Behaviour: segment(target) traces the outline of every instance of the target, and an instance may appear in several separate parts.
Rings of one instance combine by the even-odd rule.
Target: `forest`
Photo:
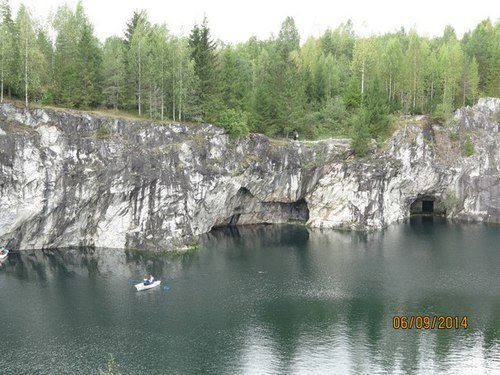
[[[102,43],[96,36],[81,2],[73,9],[62,5],[49,22],[38,21],[23,4],[13,16],[8,0],[0,0],[0,100],[13,99],[31,103],[81,109],[104,108],[124,111],[155,120],[210,122],[224,127],[235,136],[258,132],[277,137],[287,137],[294,131],[309,139],[334,136],[352,137],[361,155],[369,138],[382,139],[389,133],[391,115],[426,114],[441,120],[447,119],[455,108],[472,104],[481,96],[500,96],[500,22],[487,19],[458,39],[452,26],[447,26],[441,37],[422,37],[413,29],[365,37],[355,35],[352,22],[347,21],[317,37],[310,37],[302,42],[293,18],[287,17],[282,23],[278,35],[262,41],[252,36],[248,41],[234,45],[214,40],[210,33],[208,20],[193,26],[188,36],[177,36],[163,24],[153,24],[143,10],[134,12],[127,23],[125,35],[109,37]]]

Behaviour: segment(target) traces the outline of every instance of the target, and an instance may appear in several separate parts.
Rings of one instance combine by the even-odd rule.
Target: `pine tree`
[[[79,58],[78,64],[79,68],[79,74],[81,81],[79,86],[80,90],[78,97],[77,106],[84,107],[94,106],[100,103],[101,84],[102,52],[98,40],[93,34],[92,26],[84,19],[82,26],[80,39],[78,44]]]
[[[388,129],[389,119],[388,115],[389,113],[389,106],[380,80],[377,77],[373,82],[366,94],[364,105],[365,110],[364,114],[366,126],[368,127],[370,135],[373,138],[382,137],[386,135]]]
[[[195,72],[199,82],[199,99],[202,115],[205,119],[216,118],[217,112],[221,109],[219,88],[218,83],[215,49],[215,44],[211,38],[207,19],[204,18],[202,25],[195,25],[189,37],[189,46],[191,49],[191,55],[194,62]]]
[[[132,17],[127,23],[127,27],[125,32],[125,36],[124,43],[127,50],[130,49],[133,34],[136,28],[140,23],[145,24],[149,23],[148,22],[147,12],[144,10],[139,11],[135,10]]]
[[[97,39],[93,34],[93,29],[85,14],[80,0],[74,12],[66,6],[60,7],[56,14],[53,25],[57,33],[54,58],[54,90],[52,94],[56,103],[71,107],[89,107],[100,103],[101,85],[102,49]]]

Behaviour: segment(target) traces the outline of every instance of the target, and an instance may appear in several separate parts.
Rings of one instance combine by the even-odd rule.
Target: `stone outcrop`
[[[335,140],[316,142],[277,141],[253,134],[241,140],[232,139],[219,128],[209,125],[156,124],[117,119],[73,111],[19,109],[9,104],[0,105],[0,238],[4,241],[12,239],[10,246],[21,249],[77,246],[125,248],[142,248],[164,250],[183,248],[196,242],[197,236],[217,226],[262,223],[282,223],[294,220],[307,222],[312,227],[357,229],[361,230],[381,228],[409,216],[411,204],[420,199],[432,200],[450,218],[500,222],[500,202],[499,99],[480,99],[476,107],[459,109],[448,126],[440,126],[423,117],[407,119],[387,142],[365,159],[355,159],[347,141]],[[463,145],[468,138],[474,144],[473,156],[463,156]]]

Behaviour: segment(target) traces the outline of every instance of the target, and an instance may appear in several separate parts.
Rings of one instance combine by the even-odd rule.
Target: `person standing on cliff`
[[[297,131],[294,131],[293,135],[293,139],[294,141],[298,141],[299,140],[299,136]]]

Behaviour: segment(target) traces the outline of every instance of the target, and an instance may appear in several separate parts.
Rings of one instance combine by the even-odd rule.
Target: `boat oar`
[[[134,284],[142,282],[144,282],[144,279],[141,279],[129,278],[128,281],[130,284]]]

